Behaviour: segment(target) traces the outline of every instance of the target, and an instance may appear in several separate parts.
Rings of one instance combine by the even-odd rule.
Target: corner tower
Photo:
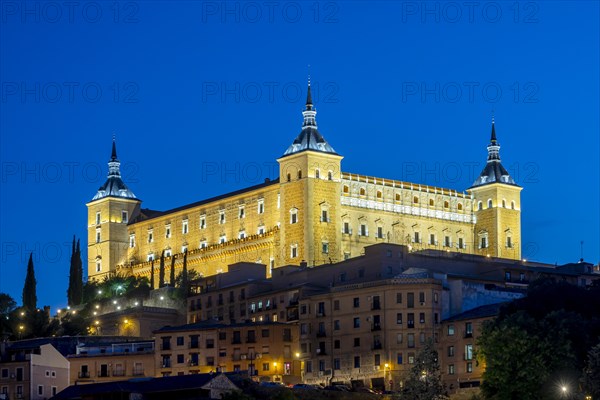
[[[127,225],[138,212],[141,202],[125,184],[121,178],[120,169],[120,162],[117,157],[116,142],[113,136],[111,158],[108,164],[108,176],[106,181],[98,190],[96,194],[90,202],[86,204],[88,211],[88,278],[94,280],[100,280],[109,273],[115,271],[117,265],[125,261],[129,244]]]
[[[297,264],[303,260],[312,266],[339,260],[341,243],[340,202],[341,163],[343,157],[337,154],[333,148],[317,130],[316,113],[312,99],[310,81],[309,77],[306,104],[303,113],[303,123],[301,132],[278,160],[280,167],[280,247],[280,265]]]
[[[474,236],[474,249],[473,253],[488,256],[515,259],[521,259],[522,244],[521,239],[521,216],[520,193],[523,188],[519,187],[501,163],[499,154],[500,146],[496,137],[495,122],[493,117],[490,143],[487,147],[488,155],[486,165],[474,183],[467,191],[472,194],[474,199],[473,203],[476,220]]]

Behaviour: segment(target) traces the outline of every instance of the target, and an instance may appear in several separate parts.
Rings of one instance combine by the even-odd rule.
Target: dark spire
[[[309,74],[308,78],[307,100],[306,101],[306,110],[312,110],[313,108],[313,104],[311,92],[311,88],[310,75]]]
[[[495,144],[497,142],[495,128],[495,119],[493,114],[492,116],[492,120],[491,137],[491,143]]]
[[[113,133],[112,150],[111,157],[111,161],[113,161],[117,160],[116,142],[116,138],[114,134]]]

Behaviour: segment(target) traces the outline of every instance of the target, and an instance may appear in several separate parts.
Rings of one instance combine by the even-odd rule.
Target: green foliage
[[[221,395],[221,400],[253,400],[254,398],[246,394],[241,391],[232,391]]]
[[[161,254],[160,260],[159,273],[159,286],[157,287],[161,288],[165,286],[165,260],[164,249]]]
[[[600,398],[600,343],[599,343],[591,349],[588,354],[586,365],[584,372],[584,376],[583,381],[584,387],[586,394],[590,395],[594,399]]]
[[[544,279],[531,284],[527,297],[512,302],[502,309],[498,318],[484,324],[481,336],[478,341],[477,359],[486,366],[481,389],[486,399],[507,400],[553,399],[560,395],[557,389],[560,382],[571,382],[570,387],[575,388],[585,364],[589,350],[596,343],[600,333],[600,287],[583,288],[565,283]]]
[[[35,277],[33,261],[31,252],[30,255],[27,268],[27,272],[24,285],[22,294],[22,298],[23,306],[27,309],[31,311],[36,309],[37,302],[36,285],[36,281]]]
[[[418,354],[414,365],[409,372],[405,384],[405,389],[403,398],[414,400],[430,400],[445,399],[445,392],[441,381],[441,377],[438,354],[432,339],[430,338]]]
[[[81,255],[80,244],[79,240],[75,241],[75,236],[73,237],[72,252],[70,263],[69,284],[67,292],[68,304],[71,306],[75,306],[81,304],[83,300],[83,271]]]
[[[9,295],[5,293],[0,293],[0,341],[11,336],[13,331],[10,322],[10,316],[12,312],[16,309],[17,304],[15,300]]]

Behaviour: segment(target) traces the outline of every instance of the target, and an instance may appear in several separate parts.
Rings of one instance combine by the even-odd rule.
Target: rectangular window
[[[177,357],[177,363],[179,364],[183,364],[184,362],[184,355],[182,354],[178,354]]]
[[[377,228],[377,238],[382,239],[383,239],[383,227],[379,226]]]
[[[358,297],[354,297],[356,298],[353,298],[353,304],[354,308],[356,308],[360,307],[360,301]]]
[[[354,368],[360,368],[361,365],[360,356],[355,356],[354,359]]]
[[[425,294],[424,292],[420,292],[419,295],[419,302],[420,302],[422,306],[423,304],[424,302],[425,304]]]
[[[127,223],[128,221],[128,211],[124,210],[122,210],[122,223]]]
[[[102,229],[98,228],[96,230],[96,243],[100,243],[101,241],[101,230]]]
[[[344,222],[343,225],[343,233],[346,234],[351,234],[350,223],[348,222]]]
[[[414,293],[408,293],[407,296],[407,308],[414,308]]]
[[[509,235],[509,237],[507,237],[506,242],[506,246],[507,248],[511,248],[513,247],[512,244],[512,239]]]
[[[448,374],[450,375],[454,375],[455,373],[455,369],[454,364],[449,364],[448,367]]]
[[[152,243],[153,241],[153,230],[148,230],[148,243]]]
[[[468,373],[472,373],[473,371],[473,369],[472,362],[467,362],[466,365],[466,372]]]
[[[334,343],[334,349],[340,349],[341,345],[341,343],[339,339],[337,340],[335,340]]]
[[[262,199],[258,201],[258,214],[263,214],[264,212],[264,200]]]
[[[506,282],[511,282],[511,272],[507,271],[505,273],[505,278],[504,278]]]
[[[445,236],[444,241],[444,246],[447,247],[451,247],[451,245],[450,236]]]
[[[454,325],[448,325],[447,331],[447,335],[449,336],[453,336],[455,332],[455,330]]]
[[[403,353],[397,353],[397,364],[402,364],[403,362]]]
[[[263,363],[262,366],[262,370],[266,372],[267,371],[269,371],[269,363]]]
[[[341,368],[341,363],[339,358],[335,358],[333,361],[333,369],[336,370],[340,370]]]
[[[397,304],[401,304],[402,302],[402,293],[400,292],[399,291],[396,295],[396,300]]]
[[[245,230],[244,232],[243,230],[239,232],[238,237],[240,239],[244,239],[246,237]]]
[[[184,344],[184,337],[182,336],[180,336],[176,338],[176,342],[177,346],[183,346]]]
[[[453,357],[455,353],[455,350],[454,346],[448,346],[447,351],[448,357]]]
[[[224,224],[226,221],[225,216],[225,212],[226,211],[222,210],[220,211],[219,212],[219,222],[220,224]]]
[[[322,242],[322,253],[327,254],[329,253],[329,244],[326,242]]]
[[[292,258],[296,258],[298,254],[297,247],[297,245],[292,245],[290,249],[290,257]]]
[[[486,248],[488,247],[487,244],[487,237],[483,236],[485,237],[481,237],[480,247],[482,248]]]
[[[420,313],[419,316],[419,320],[421,324],[424,324],[425,322],[425,313]]]
[[[358,337],[356,338],[354,338],[354,347],[360,347],[360,338]]]
[[[328,211],[324,209],[321,212],[321,222],[330,222],[329,219],[328,215]]]
[[[354,328],[359,328],[360,326],[360,319],[359,317],[355,317],[353,320],[353,324]]]
[[[374,365],[376,366],[380,366],[381,362],[381,355],[379,354],[374,354]]]
[[[244,206],[240,206],[239,208],[239,212],[238,216],[240,220],[241,219],[245,218],[245,210]]]
[[[410,333],[408,334],[407,335],[407,344],[408,348],[414,348],[415,346],[415,338],[414,334]]]
[[[96,220],[95,224],[98,225],[101,223],[101,214],[100,212],[96,212]]]
[[[201,215],[200,218],[200,229],[205,229],[206,227],[206,217],[205,215]]]
[[[222,244],[226,243],[226,237],[225,235],[221,235],[219,239],[219,243]]]
[[[135,234],[130,234],[130,238],[129,242],[130,248],[134,248],[135,246]]]
[[[364,224],[360,224],[360,236],[368,236],[368,234],[367,225],[363,223]]]
[[[298,221],[297,211],[295,210],[290,213],[290,224],[296,224]]]
[[[96,262],[96,272],[101,272],[102,268],[100,259],[99,261],[98,259]]]
[[[8,368],[4,368],[1,370],[0,377],[3,378],[8,378],[9,374],[9,372]]]
[[[398,333],[397,336],[397,344],[401,344],[403,341],[403,335],[402,333]]]
[[[338,311],[339,309],[340,311],[340,301],[338,300],[334,300],[333,306],[334,310]]]
[[[407,316],[407,327],[410,328],[414,328],[414,313],[408,313]]]
[[[418,232],[414,232],[414,243],[419,243],[421,242],[420,237],[420,233]]]
[[[338,330],[342,329],[340,327],[340,321],[338,320],[334,320],[334,330]]]
[[[472,344],[468,344],[466,345],[465,346],[465,360],[472,360],[473,358],[473,346]]]
[[[468,338],[472,337],[473,335],[473,329],[472,324],[471,322],[467,322],[466,324],[465,322],[465,337]]]
[[[183,234],[187,234],[189,231],[189,223],[188,219],[184,219],[182,222],[182,232]]]
[[[435,238],[435,234],[430,234],[430,243],[428,244],[432,245],[436,245],[437,243],[436,239]]]
[[[402,313],[397,313],[397,324],[400,325],[402,324]]]
[[[257,232],[260,236],[261,235],[265,233],[265,229],[264,226],[259,226]]]
[[[39,396],[43,396],[43,391],[44,393],[43,387],[44,389],[43,385],[38,385],[38,387],[36,388],[38,388],[37,392]]]
[[[305,371],[308,373],[312,373],[312,361],[306,361],[305,366]]]
[[[463,238],[459,238],[458,241],[458,248],[460,249],[464,249],[464,242]]]

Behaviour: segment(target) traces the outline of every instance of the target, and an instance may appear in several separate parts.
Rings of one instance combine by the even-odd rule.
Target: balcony
[[[189,366],[198,366],[198,361],[196,361],[192,360],[188,362]]]
[[[376,323],[372,325],[371,330],[372,331],[380,331],[381,329],[381,325],[378,323]]]
[[[241,344],[242,342],[241,343],[241,338],[233,338],[231,342],[231,344]]]
[[[99,371],[97,375],[97,377],[109,377],[110,375],[108,371]]]
[[[316,351],[317,356],[323,356],[327,355],[327,354],[324,348],[317,348]]]
[[[471,332],[465,332],[464,337],[465,338],[471,338],[473,337],[473,333]]]
[[[380,343],[374,343],[372,349],[373,350],[381,350],[382,348],[382,343],[378,342]]]
[[[198,349],[199,347],[199,342],[191,342],[189,345],[189,349]]]
[[[161,364],[161,368],[171,368],[171,364],[170,360],[168,361],[163,361],[162,366]]]
[[[295,310],[291,311],[288,311],[287,316],[287,321],[295,321],[299,320],[299,314],[297,309]]]
[[[381,305],[380,302],[374,302],[372,305],[371,310],[379,310],[381,309]]]
[[[160,350],[164,350],[163,351],[167,350],[171,350],[171,344],[169,343],[162,343],[160,346]]]
[[[316,333],[316,337],[318,338],[322,338],[327,336],[325,331],[319,331]]]
[[[318,312],[317,312],[316,316],[319,317],[324,317],[326,316],[324,311],[320,311]]]
[[[90,372],[88,371],[81,371],[78,373],[78,377],[81,378],[90,378]]]
[[[256,338],[254,337],[247,337],[246,339],[246,343],[256,343]]]

